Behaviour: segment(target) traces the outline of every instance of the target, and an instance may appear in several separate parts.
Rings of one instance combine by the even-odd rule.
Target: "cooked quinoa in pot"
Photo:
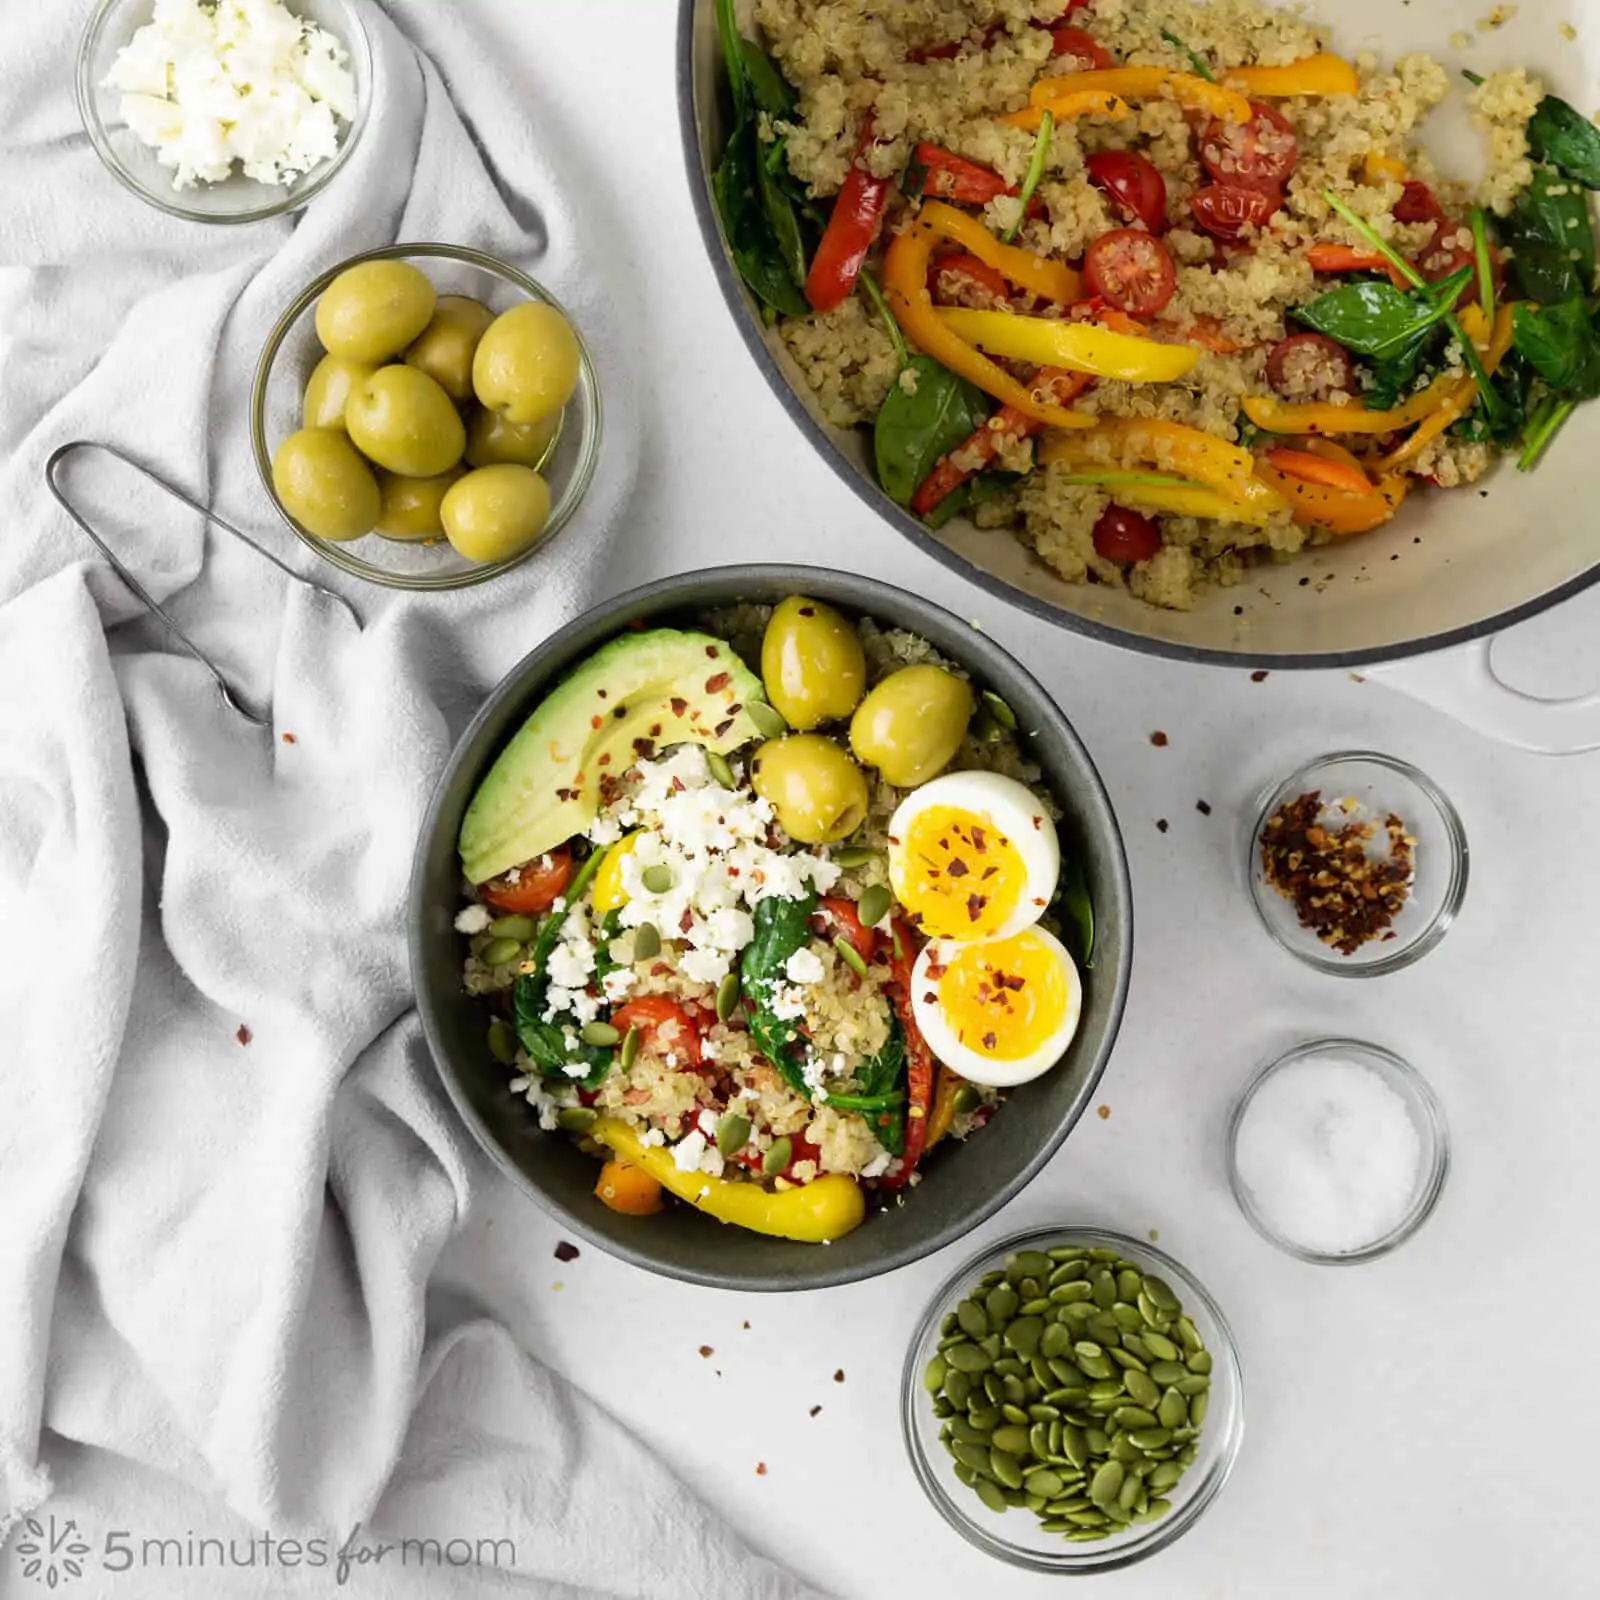
[[[551,691],[482,782],[462,829],[464,988],[486,1002],[487,1043],[545,1131],[573,1136],[607,1162],[596,1194],[615,1210],[650,1212],[666,1190],[724,1220],[798,1239],[832,1238],[860,1222],[869,1191],[887,1199],[919,1182],[928,1152],[980,1130],[1012,1087],[1056,1065],[1075,1031],[1082,988],[1065,936],[1091,955],[1087,902],[1070,861],[1062,872],[1055,826],[1062,810],[1021,748],[1011,710],[918,636],[796,596],[777,606],[740,605],[700,617],[692,628],[628,632],[592,654]],[[1077,897],[1058,922],[1057,880]]]
[[[1567,384],[1567,353],[1522,319],[1593,292],[1593,254],[1586,197],[1562,216],[1565,173],[1584,197],[1584,132],[1548,138],[1550,99],[1541,80],[1520,68],[1460,84],[1430,55],[1337,57],[1335,28],[1249,0],[930,0],[754,0],[733,84],[736,124],[714,186],[736,265],[768,311],[823,416],[837,427],[871,429],[883,489],[935,528],[954,513],[1016,537],[1062,579],[1123,586],[1152,605],[1187,610],[1206,586],[1240,583],[1251,566],[1384,525],[1406,497],[1476,483],[1501,450],[1520,450],[1530,467],[1584,388]],[[1427,115],[1460,91],[1485,142],[1488,168],[1474,187],[1438,172],[1417,140]],[[1570,276],[1519,271],[1533,242],[1571,228]],[[724,57],[734,23],[724,0]]]

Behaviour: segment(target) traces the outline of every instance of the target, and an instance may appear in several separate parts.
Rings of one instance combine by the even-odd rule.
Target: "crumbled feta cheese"
[[[671,1154],[675,1165],[679,1170],[687,1173],[699,1170],[700,1162],[708,1147],[708,1142],[704,1133],[695,1129],[673,1146]]]
[[[539,1125],[545,1131],[554,1131],[558,1126],[557,1116],[562,1104],[550,1093],[543,1080],[536,1075],[528,1074],[512,1079],[509,1086],[513,1093],[521,1093],[538,1115]]]
[[[471,904],[463,909],[455,918],[454,926],[457,931],[465,935],[472,936],[484,931],[493,920],[487,908],[481,904]]]
[[[804,1017],[806,1010],[804,996],[798,987],[780,984],[771,984],[768,991],[769,1006],[775,1016],[782,1020],[792,1020]]]
[[[785,965],[785,975],[794,983],[803,985],[820,983],[826,975],[826,968],[819,956],[808,947],[802,947],[790,956]]]
[[[883,1174],[894,1159],[888,1151],[882,1151],[862,1168],[861,1175],[867,1178],[874,1178]]]
[[[159,163],[174,170],[175,189],[227,179],[237,161],[248,177],[270,185],[287,185],[338,153],[340,122],[349,123],[357,111],[357,91],[343,44],[330,33],[297,17],[277,0],[156,0],[151,22],[135,31],[114,61],[105,86],[122,90],[122,115],[139,140],[155,150]]]
[[[665,1144],[665,1134],[660,1128],[648,1127],[641,1136],[641,1143],[646,1146],[653,1147],[659,1147]]]
[[[635,982],[636,976],[631,965],[619,967],[608,973],[601,980],[602,995],[607,1002],[614,1005],[623,1000],[631,990]]]
[[[614,817],[602,813],[596,816],[589,828],[587,836],[594,845],[604,847],[616,843],[622,836],[623,831],[621,823]]]

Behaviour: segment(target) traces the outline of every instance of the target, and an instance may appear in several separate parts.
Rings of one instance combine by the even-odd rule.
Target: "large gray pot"
[[[629,1261],[670,1276],[731,1289],[786,1290],[846,1283],[902,1266],[963,1237],[1014,1195],[1043,1167],[1088,1106],[1114,1044],[1126,998],[1133,954],[1131,892],[1121,832],[1094,764],[1068,721],[1040,685],[995,642],[931,603],[873,580],[801,567],[720,568],[664,580],[608,601],[543,642],[508,674],[462,737],[438,786],[419,841],[411,885],[409,924],[413,981],[426,1037],[447,1090],[475,1136],[513,1183],[580,1235]],[[486,1010],[462,989],[463,943],[451,924],[460,904],[458,825],[481,776],[543,695],[575,663],[635,620],[688,623],[707,608],[742,600],[769,603],[800,592],[918,633],[1008,701],[1018,714],[1026,747],[1067,813],[1062,825],[1063,850],[1082,862],[1098,917],[1095,967],[1086,973],[1082,1024],[1065,1060],[1050,1073],[1017,1091],[990,1125],[967,1143],[938,1149],[907,1199],[826,1248],[763,1238],[676,1206],[645,1220],[616,1215],[591,1194],[599,1168],[563,1137],[544,1134],[485,1046]]]
[[[1073,631],[1152,654],[1223,665],[1304,668],[1350,666],[1420,654],[1494,633],[1600,581],[1600,525],[1592,495],[1592,464],[1600,447],[1600,405],[1583,406],[1538,472],[1521,477],[1507,461],[1489,479],[1487,499],[1469,490],[1415,496],[1388,528],[1327,547],[1304,561],[1253,569],[1241,587],[1210,591],[1188,615],[1149,609],[1120,590],[1062,583],[1015,540],[956,518],[935,534],[889,499],[876,485],[867,433],[839,429],[825,421],[798,369],[733,270],[711,196],[709,179],[726,142],[728,104],[712,0],[679,0],[678,80],[680,123],[691,193],[707,250],[734,320],[774,393],[810,444],[866,504],[926,553],[1001,598]],[[1562,41],[1555,24],[1564,10],[1553,0],[1524,0],[1518,28],[1488,39],[1474,33],[1477,70],[1526,65],[1575,105],[1594,106],[1600,93],[1600,54]],[[1378,38],[1388,60],[1416,50],[1439,56],[1453,32],[1472,33],[1482,0],[1435,0],[1406,9],[1388,0],[1347,0],[1320,9],[1348,53]],[[1459,110],[1440,124],[1454,136],[1434,151],[1446,170],[1472,174],[1482,164],[1481,139]],[[1467,712],[1491,689],[1443,691],[1431,685],[1424,692]],[[754,37],[753,0],[735,0],[745,34]]]

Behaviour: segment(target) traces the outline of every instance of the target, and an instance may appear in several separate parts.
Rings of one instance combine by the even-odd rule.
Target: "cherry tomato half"
[[[678,1055],[688,1069],[698,1068],[702,1063],[700,1031],[694,1019],[684,1007],[669,999],[659,996],[645,996],[628,1002],[613,1013],[609,1020],[612,1026],[624,1035],[633,1027],[638,1027],[645,1041],[653,1049]]]
[[[1118,229],[1104,235],[1088,248],[1084,263],[1084,280],[1091,294],[1099,296],[1116,309],[1138,317],[1152,317],[1168,306],[1176,291],[1176,272],[1171,255],[1159,239],[1139,229]]]
[[[1234,123],[1221,118],[1213,119],[1203,132],[1200,147],[1200,160],[1217,183],[1276,190],[1281,188],[1297,165],[1299,148],[1294,128],[1278,110],[1265,102],[1251,101],[1252,116],[1248,122]]]
[[[1093,531],[1093,542],[1096,553],[1106,560],[1129,564],[1148,560],[1160,550],[1162,543],[1160,533],[1152,520],[1138,512],[1113,503],[1102,513]]]
[[[1212,185],[1198,191],[1190,201],[1192,213],[1198,225],[1218,239],[1233,242],[1241,239],[1247,227],[1260,227],[1281,207],[1281,191],[1255,188],[1230,183]]]
[[[1336,392],[1352,392],[1355,382],[1355,367],[1350,353],[1333,339],[1319,333],[1307,332],[1292,335],[1281,341],[1268,355],[1267,376],[1274,389],[1286,398],[1298,402],[1324,401]]]
[[[1074,58],[1079,64],[1079,70],[1108,70],[1115,65],[1114,57],[1084,29],[1068,25],[1056,25],[1051,28],[1053,58]]]
[[[1420,251],[1416,261],[1417,270],[1431,283],[1437,283],[1475,262],[1476,254],[1470,229],[1462,224],[1442,219],[1435,223],[1432,232]],[[1478,293],[1475,276],[1463,289],[1456,302],[1457,307],[1477,302]]]
[[[1429,185],[1416,179],[1405,183],[1402,195],[1394,208],[1393,214],[1397,222],[1412,224],[1426,222],[1442,222],[1447,215]]]
[[[564,845],[483,884],[480,891],[484,899],[504,913],[533,914],[546,911],[566,888],[573,874],[572,852]]]
[[[1141,154],[1125,150],[1096,152],[1088,157],[1085,164],[1091,181],[1108,194],[1130,219],[1141,222],[1153,233],[1159,232],[1164,224],[1167,200],[1166,184],[1160,172],[1148,158]]]

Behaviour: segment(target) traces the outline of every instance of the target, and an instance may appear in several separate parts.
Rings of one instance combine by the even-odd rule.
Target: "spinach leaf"
[[[713,178],[713,193],[734,263],[748,287],[767,306],[781,315],[799,316],[808,315],[810,308],[784,249],[774,231],[767,204],[768,184],[753,120],[736,126]]]
[[[1472,268],[1463,268],[1422,297],[1377,280],[1352,283],[1325,294],[1294,312],[1297,319],[1356,353],[1380,360],[1408,351],[1422,335],[1445,320],[1459,293],[1472,278]]]
[[[740,53],[744,76],[755,108],[775,118],[787,118],[794,110],[795,98],[790,87],[770,58],[752,41],[740,38]]]
[[[1600,129],[1565,100],[1548,95],[1540,104],[1526,129],[1529,145],[1535,160],[1554,166],[1569,178],[1592,190],[1600,188]]]
[[[740,968],[742,986],[749,1005],[748,1028],[757,1048],[793,1091],[810,1100],[810,1091],[804,1079],[802,1050],[795,1048],[800,1035],[793,1019],[779,1018],[772,1009],[773,989],[787,959],[805,944],[809,936],[809,922],[817,903],[813,891],[798,900],[771,898],[760,901],[753,910],[754,935],[742,954]]]
[[[622,964],[612,957],[610,949],[611,942],[617,938],[621,931],[621,909],[613,909],[602,918],[595,933],[595,981],[599,983],[614,971],[620,970]]]
[[[893,1155],[903,1154],[905,1130],[904,1096],[900,1092],[906,1066],[905,1038],[901,1023],[891,1010],[889,1034],[884,1046],[858,1073],[861,1089],[859,1097],[845,1097],[852,1104],[841,1105],[838,1098],[830,1094],[828,1103],[843,1109],[858,1109],[884,1147]],[[876,1109],[872,1102],[889,1101]],[[866,1103],[859,1106],[853,1104],[857,1098]]]
[[[573,1082],[568,1066],[582,1063],[585,1071],[577,1075],[585,1087],[596,1088],[610,1071],[615,1059],[614,1052],[609,1048],[578,1044],[569,1047],[561,1024],[543,1020],[548,983],[541,976],[525,974],[518,978],[515,990],[515,1022],[518,1038],[539,1076]]]
[[[936,530],[942,527],[958,514],[964,513],[980,503],[1009,492],[1025,480],[1025,475],[994,470],[984,472],[967,479],[942,500],[923,520],[930,529]]]
[[[1058,896],[1062,910],[1070,920],[1077,935],[1075,956],[1085,969],[1092,969],[1096,939],[1096,926],[1092,902],[1081,863],[1075,855],[1063,855]]]
[[[1513,251],[1513,269],[1526,295],[1544,305],[1555,305],[1587,295],[1593,287],[1596,261],[1595,239],[1587,195],[1550,168],[1538,168],[1529,186],[1518,198],[1511,214],[1500,223],[1502,241]]]
[[[1513,347],[1558,395],[1564,398],[1591,399],[1600,394],[1600,343],[1586,301],[1575,299],[1553,307],[1541,308],[1518,304],[1513,311]]]
[[[870,1098],[889,1094],[898,1087],[906,1067],[906,1052],[904,1034],[899,1020],[891,1010],[889,1035],[882,1049],[861,1068],[857,1075],[863,1096]]]
[[[768,159],[757,162],[757,174],[761,203],[778,254],[793,284],[803,288],[808,268],[808,251],[803,235],[801,221],[793,199]],[[783,146],[775,143],[770,150],[782,161]]]
[[[1369,368],[1370,384],[1362,396],[1365,405],[1372,410],[1391,410],[1411,395],[1422,372],[1432,343],[1431,330],[1426,330],[1420,338],[1382,362],[1372,364]]]
[[[1454,436],[1469,442],[1493,442],[1505,448],[1516,446],[1523,436],[1529,413],[1533,388],[1537,375],[1527,362],[1514,349],[1502,363],[1493,381],[1500,404],[1499,419],[1491,419],[1479,403],[1450,430]]]
[[[926,355],[914,356],[902,370],[916,374],[915,392],[909,394],[897,378],[878,412],[874,429],[876,466],[880,484],[899,505],[908,505],[919,485],[939,459],[970,436],[989,414],[985,398],[978,389]]]

